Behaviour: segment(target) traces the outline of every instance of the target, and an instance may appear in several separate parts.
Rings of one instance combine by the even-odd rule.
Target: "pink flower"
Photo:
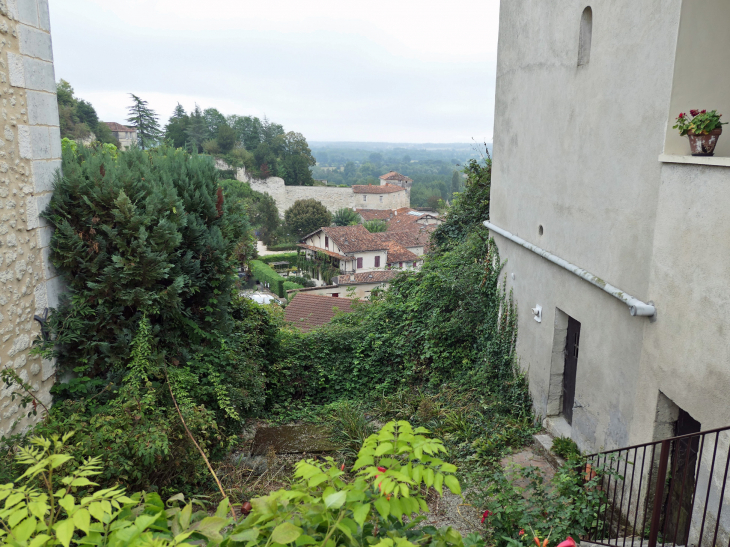
[[[699,111],[695,109],[693,109],[689,111],[692,116],[697,116],[699,113]]]
[[[345,463],[343,463],[341,467],[341,471],[344,471],[345,467]]]
[[[525,530],[523,529],[522,528],[519,532],[519,535],[522,536],[525,534]]]
[[[567,539],[560,543],[557,547],[576,547],[576,543],[572,537],[568,536]]]
[[[485,510],[483,514],[481,519],[481,523],[484,523],[487,518],[493,514],[488,510]]]
[[[703,114],[707,112],[704,108],[700,113]]]
[[[382,467],[377,467],[378,471],[382,472],[380,473],[384,473],[388,470],[386,468]]]

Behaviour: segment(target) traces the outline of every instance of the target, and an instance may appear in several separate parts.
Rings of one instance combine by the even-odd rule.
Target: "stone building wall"
[[[47,0],[0,0],[0,97],[2,112],[2,132],[0,136],[0,368],[10,367],[35,388],[40,399],[48,406],[51,400],[50,389],[55,379],[53,364],[29,353],[32,342],[40,333],[40,324],[33,319],[35,314],[42,316],[45,309],[57,305],[61,284],[48,259],[51,229],[39,216],[50,200],[55,173],[61,166],[61,147],[50,29],[49,13]],[[32,423],[26,416],[27,410],[19,408],[18,400],[11,401],[11,390],[1,384],[0,389],[0,435],[18,431]]]

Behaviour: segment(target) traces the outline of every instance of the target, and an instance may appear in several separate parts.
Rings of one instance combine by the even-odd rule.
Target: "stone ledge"
[[[666,163],[685,164],[709,166],[730,167],[730,157],[702,156],[690,156],[661,154],[658,159],[659,162]]]

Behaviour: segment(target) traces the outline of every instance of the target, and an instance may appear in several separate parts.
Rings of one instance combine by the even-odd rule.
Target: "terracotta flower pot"
[[[713,156],[718,139],[722,132],[722,128],[721,126],[706,134],[694,134],[691,130],[687,135],[689,139],[692,156]]]

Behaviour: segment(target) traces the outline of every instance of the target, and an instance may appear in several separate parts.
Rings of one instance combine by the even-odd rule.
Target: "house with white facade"
[[[119,142],[122,150],[125,150],[132,146],[137,144],[138,141],[136,128],[125,126],[116,122],[104,122],[109,128],[114,136]]]
[[[510,0],[501,3],[490,215],[486,223],[506,263],[503,271],[519,311],[517,357],[529,380],[535,410],[554,433],[573,438],[584,451],[595,452],[730,426],[730,313],[730,130],[721,135],[713,156],[691,156],[688,140],[672,128],[678,115],[693,109],[716,110],[730,119],[730,3],[726,0],[597,0],[590,3]],[[730,433],[723,429],[680,451],[681,439],[653,445],[657,462],[665,444],[672,455],[666,469],[669,496],[681,496],[675,544],[725,544],[730,538],[730,511],[716,512],[726,502]],[[692,482],[685,490],[671,482],[682,475]],[[715,513],[696,513],[713,504]],[[641,456],[627,456],[636,468]]]

